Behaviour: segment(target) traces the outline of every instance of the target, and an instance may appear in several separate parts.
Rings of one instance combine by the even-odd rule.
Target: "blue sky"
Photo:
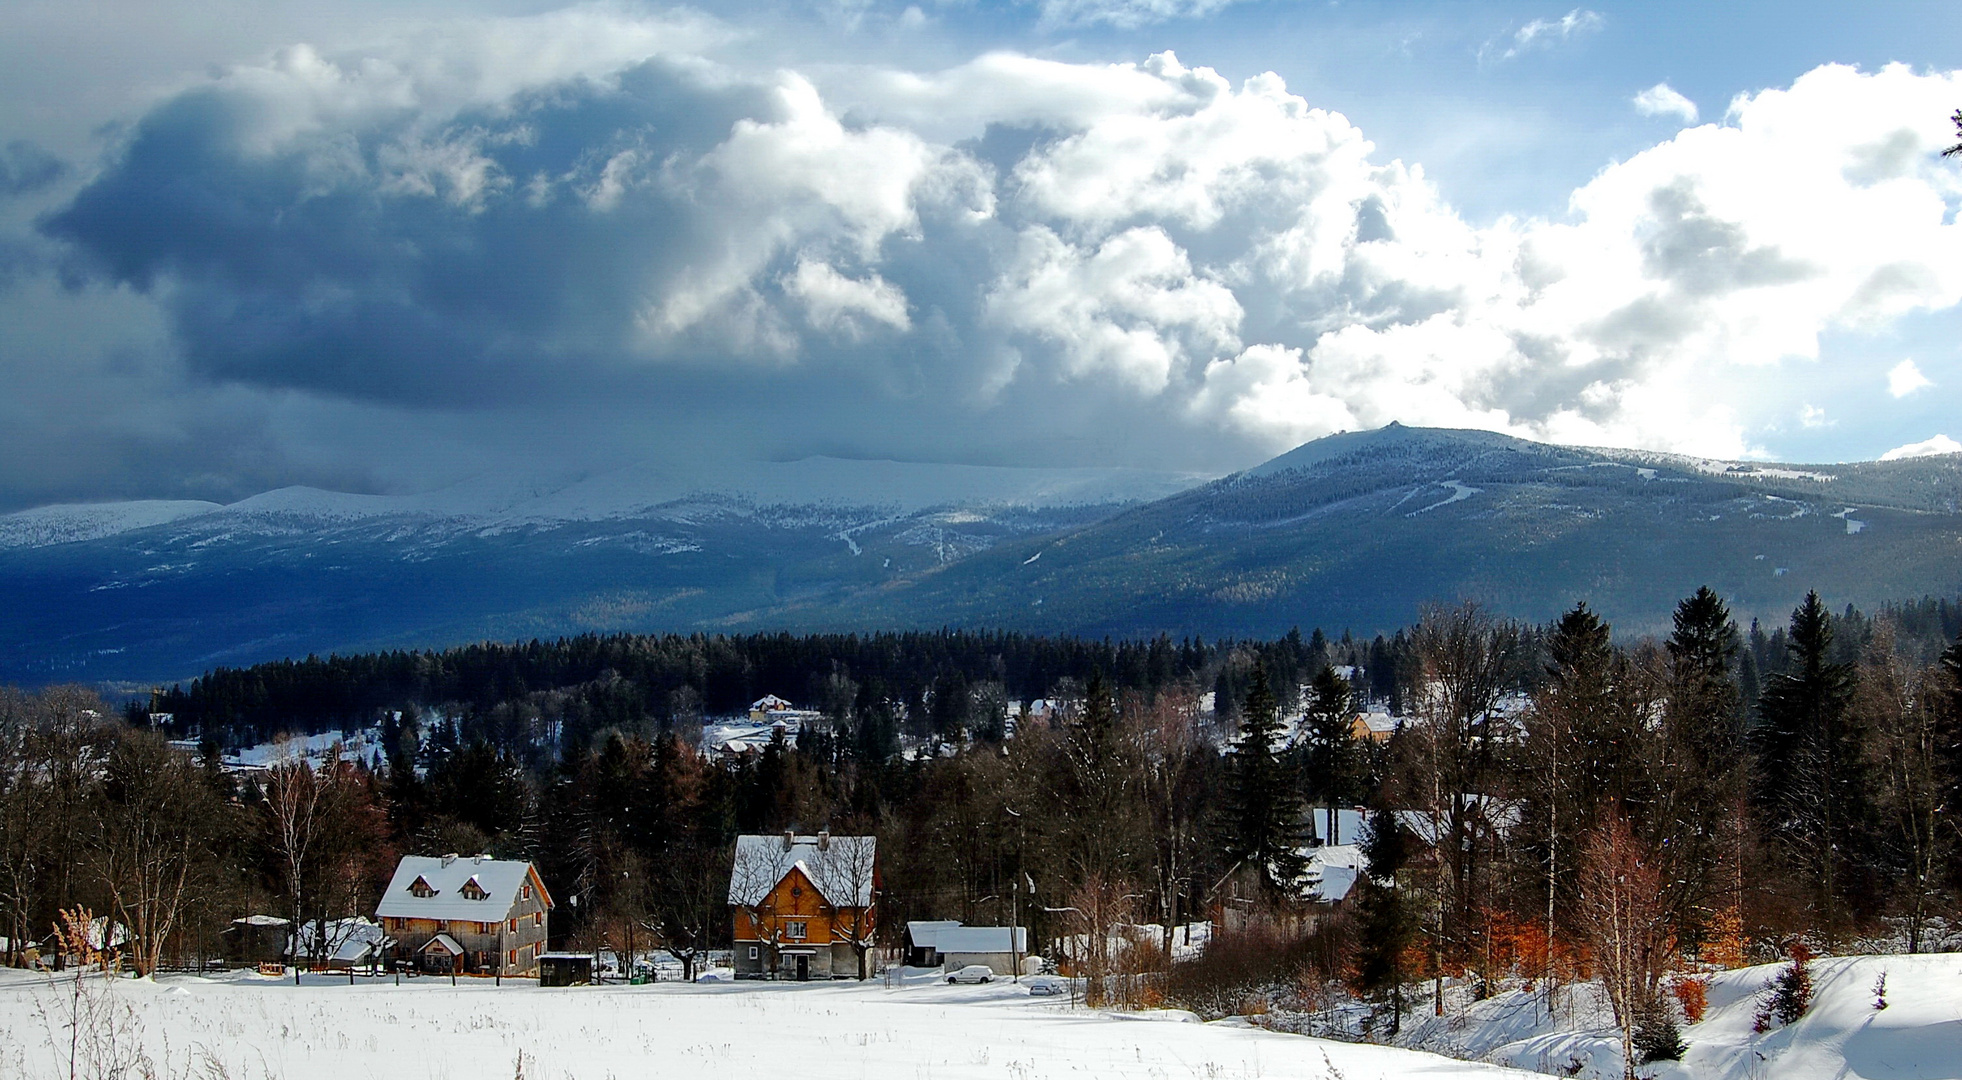
[[[921,460],[1231,470],[1323,433],[1392,421],[1488,427],[1534,438],[1788,460],[1850,460],[1959,438],[1962,166],[1937,158],[1961,95],[1962,22],[1948,5],[1299,3],[1168,0],[810,5],[220,3],[8,6],[0,23],[0,380],[0,507],[114,497],[234,497],[286,483],[408,491],[487,472],[586,470],[635,460],[826,453]]]

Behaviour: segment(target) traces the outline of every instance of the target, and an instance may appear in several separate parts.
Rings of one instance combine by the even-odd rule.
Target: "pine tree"
[[[1255,664],[1241,720],[1242,733],[1231,763],[1231,831],[1232,854],[1259,867],[1267,885],[1292,895],[1305,869],[1305,862],[1300,854],[1302,805],[1295,780],[1280,749],[1279,705],[1270,689],[1265,665]]]

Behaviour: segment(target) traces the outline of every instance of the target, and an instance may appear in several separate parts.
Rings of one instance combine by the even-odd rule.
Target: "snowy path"
[[[1051,1077],[1366,1080],[1475,1077],[1502,1080],[1530,1075],[1406,1050],[1333,1043],[1242,1028],[1179,1021],[1187,1014],[1104,1014],[1025,997],[1016,985],[888,989],[881,984],[740,984],[550,989],[422,979],[404,986],[324,982],[303,987],[253,977],[216,981],[168,977],[157,983],[121,982],[113,990],[134,1007],[159,1075],[224,1075],[234,1080],[360,1080],[380,1078],[455,1080],[512,1076],[522,1053],[527,1080],[756,1077],[1038,1080]],[[58,1001],[44,978],[0,971],[0,1076],[56,1076],[49,1026],[35,1006]]]

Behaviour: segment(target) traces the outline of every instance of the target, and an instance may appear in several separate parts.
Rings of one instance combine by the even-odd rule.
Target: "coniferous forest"
[[[1094,947],[1081,965],[1136,977],[1123,986],[1223,1015],[1260,987],[1310,987],[1371,1005],[1387,1031],[1433,986],[1600,979],[1633,1039],[1675,971],[1767,961],[1797,951],[1954,949],[1962,928],[1962,604],[1930,600],[1864,613],[1806,596],[1784,626],[1736,626],[1721,596],[1703,589],[1679,602],[1666,638],[1623,639],[1582,602],[1546,626],[1508,622],[1473,604],[1433,607],[1404,632],[1365,641],[1315,631],[1270,641],[1098,641],[970,632],[794,637],[604,637],[280,662],[208,675],[125,703],[73,686],[0,696],[0,930],[17,953],[77,907],[110,914],[133,932],[130,962],[140,971],[202,962],[234,918],[269,911],[302,923],[369,913],[397,855],[479,851],[534,859],[557,898],[553,944],[632,950],[658,944],[687,959],[727,943],[729,854],[736,834],[794,830],[879,837],[882,933],[892,942],[908,918],[1025,924],[1039,948],[1068,937],[1107,942],[1113,927],[1215,922],[1213,944],[1199,960],[1171,966],[1172,932],[1119,960]],[[704,752],[703,729],[768,693],[810,710],[800,733],[747,755]],[[227,752],[299,734],[378,733],[365,750],[312,762],[275,751],[261,771],[223,769]],[[1338,905],[1316,902],[1302,875],[1321,842],[1360,845],[1367,870]],[[1331,807],[1363,808],[1361,835],[1330,835]],[[1396,719],[1374,739],[1356,717],[1370,710]]]

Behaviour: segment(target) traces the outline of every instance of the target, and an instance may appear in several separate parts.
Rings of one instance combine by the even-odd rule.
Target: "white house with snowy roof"
[[[403,856],[376,910],[377,920],[393,942],[389,949],[389,960],[428,971],[484,974],[535,975],[538,955],[544,952],[553,902],[532,862],[493,859],[487,855],[463,856],[449,854],[438,857]]]

